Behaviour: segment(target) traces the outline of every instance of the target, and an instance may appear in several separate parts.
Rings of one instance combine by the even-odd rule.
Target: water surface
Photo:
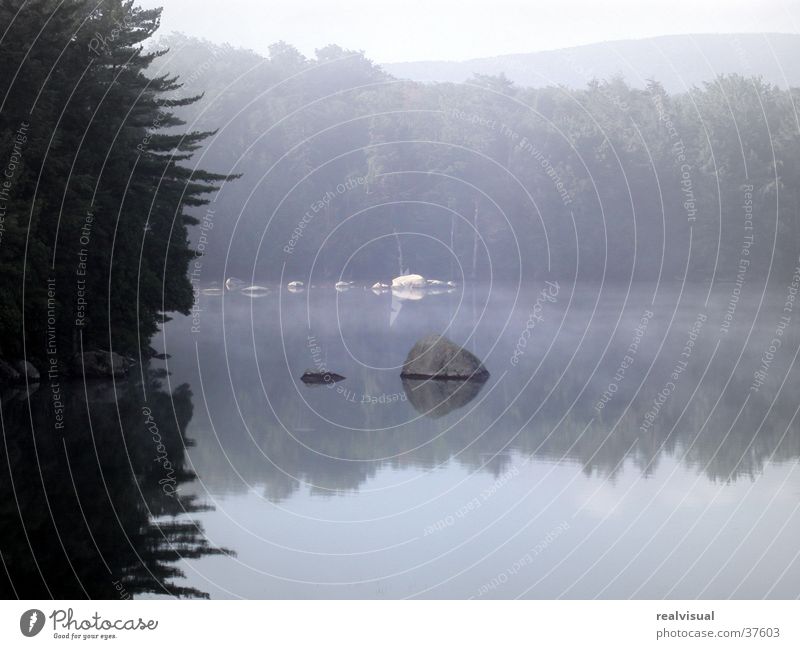
[[[731,287],[634,286],[630,287],[549,285],[544,282],[526,287],[483,287],[401,301],[358,288],[340,294],[324,286],[296,295],[274,286],[272,295],[253,300],[234,294],[204,300],[192,334],[185,322],[171,322],[163,342],[170,354],[171,382],[192,384],[197,408],[187,433],[198,443],[188,454],[199,479],[191,489],[216,508],[201,517],[210,541],[237,550],[236,558],[216,556],[192,563],[188,581],[220,597],[793,597],[797,595],[798,493],[797,371],[789,367],[798,348],[797,327],[785,329],[781,346],[759,386],[754,378],[780,324],[786,290],[751,291],[727,319]],[[439,384],[403,386],[398,370],[414,341],[430,332],[444,333],[484,359],[492,377],[485,385],[443,393]],[[308,387],[296,380],[306,368],[321,365],[348,377],[329,387]]]
[[[199,296],[194,314],[171,320],[153,344],[169,354],[166,378],[137,377],[112,385],[70,386],[71,432],[54,432],[46,415],[50,397],[46,384],[28,400],[22,395],[3,401],[8,455],[25,458],[26,443],[51,460],[42,473],[25,461],[15,466],[17,497],[28,498],[27,513],[50,521],[31,542],[45,560],[31,563],[24,528],[5,541],[6,563],[18,556],[18,574],[61,593],[106,597],[159,591],[155,584],[169,580],[168,592],[224,598],[726,598],[797,597],[800,586],[798,435],[797,325],[781,326],[787,288],[749,287],[730,313],[731,286],[636,285],[627,287],[541,282],[522,287],[473,286],[405,300],[357,287],[343,293],[323,286],[292,294],[274,284],[254,298],[235,291]],[[492,377],[483,385],[403,384],[399,369],[415,341],[428,333],[442,333],[482,357]],[[325,367],[347,377],[333,386],[307,386],[298,380],[305,368]],[[15,520],[13,490],[8,490],[6,520]],[[38,432],[30,442],[30,421]]]

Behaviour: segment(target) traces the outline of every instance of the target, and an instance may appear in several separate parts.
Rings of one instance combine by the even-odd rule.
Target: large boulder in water
[[[409,353],[403,366],[401,377],[411,379],[464,380],[484,381],[489,378],[489,373],[478,358],[472,353],[443,336],[432,334],[421,339],[415,344]]]
[[[426,279],[422,276],[417,274],[407,274],[409,275],[404,275],[394,278],[391,285],[393,289],[408,288],[425,288],[427,285]]]

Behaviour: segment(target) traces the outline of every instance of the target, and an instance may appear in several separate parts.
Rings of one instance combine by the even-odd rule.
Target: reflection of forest
[[[0,573],[0,595],[4,598],[127,598],[143,592],[185,597],[204,597],[205,593],[173,583],[182,576],[177,561],[222,552],[209,546],[196,522],[181,516],[205,510],[193,497],[173,494],[171,489],[195,478],[185,465],[185,428],[192,416],[191,391],[183,385],[170,395],[152,384],[143,402],[141,386],[124,383],[111,384],[89,384],[89,418],[82,384],[60,385],[65,415],[63,430],[54,428],[52,393],[46,383],[28,399],[22,391],[2,395],[4,444],[0,451],[0,505],[0,550],[4,568]],[[150,422],[143,413],[150,412]]]
[[[764,326],[756,328],[729,383],[728,378],[746,337],[750,315],[742,305],[741,324],[722,344],[708,369],[717,334],[713,324],[706,327],[674,391],[659,409],[651,427],[641,427],[674,367],[695,313],[692,306],[676,318],[660,352],[656,353],[667,324],[666,319],[650,322],[646,342],[612,400],[599,412],[594,406],[630,342],[630,333],[642,310],[631,308],[597,372],[590,378],[605,341],[605,333],[598,334],[601,344],[591,338],[564,373],[582,328],[572,319],[560,333],[554,352],[546,358],[535,379],[520,393],[526,374],[503,377],[493,369],[504,360],[487,360],[493,376],[474,398],[437,411],[437,417],[422,417],[408,399],[373,405],[351,403],[333,390],[299,391],[287,373],[283,354],[303,365],[305,332],[292,329],[282,332],[285,349],[273,344],[259,346],[259,366],[282,371],[262,371],[266,400],[244,332],[232,335],[228,350],[235,401],[226,374],[203,376],[213,431],[205,408],[194,419],[192,433],[199,445],[190,451],[194,467],[209,491],[239,491],[253,485],[262,486],[270,499],[281,499],[293,493],[303,481],[321,493],[356,489],[383,467],[432,467],[452,460],[471,468],[501,473],[512,450],[548,461],[566,461],[580,464],[587,473],[610,475],[621,469],[626,459],[645,474],[652,473],[665,453],[717,482],[756,476],[767,462],[800,457],[800,435],[793,417],[799,380],[796,371],[789,374],[777,399],[772,404],[798,342],[797,332],[789,332],[784,340],[785,355],[772,366],[769,384],[757,393],[749,390],[775,310],[768,310]],[[350,365],[343,386],[357,394],[404,394],[399,376]],[[351,349],[357,358],[374,358],[394,336],[413,338],[416,332],[370,334],[365,329],[350,337],[378,349],[372,357],[354,341]],[[211,367],[225,367],[224,348],[203,347],[203,363]],[[259,333],[268,341],[279,336],[258,312]],[[351,322],[332,323],[331,340],[339,335],[337,326],[348,332]],[[592,321],[601,328],[607,317],[599,312]],[[429,306],[428,321],[438,322],[433,306]],[[240,314],[230,318],[250,325]],[[379,359],[389,366],[391,357]],[[402,352],[407,341],[396,345]],[[334,423],[323,420],[312,408]]]

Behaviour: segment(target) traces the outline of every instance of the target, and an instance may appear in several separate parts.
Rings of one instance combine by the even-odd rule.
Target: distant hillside
[[[435,61],[386,64],[381,66],[394,76],[424,82],[440,81],[463,82],[474,74],[504,74],[519,85],[536,87],[563,85],[572,88],[583,88],[591,78],[608,79],[620,73],[633,87],[643,87],[648,77],[660,81],[669,92],[677,92],[712,79],[718,74],[737,72],[747,76],[760,75],[766,80],[781,87],[800,86],[800,34],[700,34],[695,35],[666,36],[639,40],[614,41],[551,51],[506,55],[458,62]]]

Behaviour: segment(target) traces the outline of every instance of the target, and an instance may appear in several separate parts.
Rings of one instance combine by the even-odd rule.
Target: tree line
[[[756,76],[726,75],[680,94],[669,94],[656,79],[639,89],[618,78],[590,81],[584,89],[519,87],[503,76],[474,75],[468,83],[418,83],[393,78],[363,55],[331,44],[309,59],[286,43],[275,43],[267,56],[174,34],[163,42],[170,47],[168,65],[185,76],[189,89],[206,91],[202,100],[181,112],[197,128],[219,128],[197,158],[220,173],[244,173],[242,181],[224,186],[216,203],[220,215],[206,254],[206,279],[211,282],[232,274],[264,279],[316,274],[325,279],[383,280],[397,274],[400,254],[404,264],[427,276],[486,280],[490,274],[505,279],[551,276],[581,280],[647,280],[736,281],[742,256],[749,258],[748,276],[764,278],[770,266],[785,274],[797,265],[799,221],[797,89],[778,88]]]

